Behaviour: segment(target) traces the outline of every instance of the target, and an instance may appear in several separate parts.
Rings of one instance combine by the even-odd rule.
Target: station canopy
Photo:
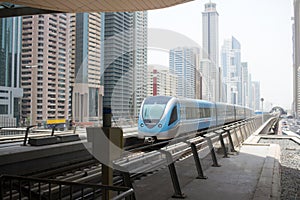
[[[188,2],[193,0],[5,0],[5,2],[0,2],[0,17],[19,16],[29,14],[39,14],[59,12],[67,13],[90,12],[116,12],[137,11],[157,9],[164,8]]]

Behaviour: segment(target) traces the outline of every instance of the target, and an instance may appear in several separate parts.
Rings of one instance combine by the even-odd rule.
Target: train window
[[[165,109],[166,104],[144,104],[143,111],[143,119],[146,120],[159,120],[161,117]]]
[[[175,122],[178,118],[177,113],[177,106],[175,106],[172,111],[171,113],[170,120],[168,125],[170,125]]]
[[[203,115],[204,113],[203,117],[206,118],[210,117],[211,116],[211,112],[210,108],[203,108],[203,112],[204,110]]]
[[[196,114],[197,118],[201,118],[201,108],[197,109],[194,110],[196,110]]]

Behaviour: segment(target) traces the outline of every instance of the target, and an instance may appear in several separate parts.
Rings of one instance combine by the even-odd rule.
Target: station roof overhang
[[[0,2],[0,17],[7,17],[27,15],[41,14],[54,13],[69,13],[92,12],[130,12],[137,11],[150,10],[164,8],[188,2],[193,0],[5,0],[5,2]]]

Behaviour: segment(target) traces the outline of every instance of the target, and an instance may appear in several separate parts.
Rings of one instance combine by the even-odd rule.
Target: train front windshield
[[[142,115],[143,119],[145,123],[156,123],[159,121],[163,114],[167,104],[171,97],[161,97],[157,96],[155,97],[150,97],[146,99],[143,106]]]

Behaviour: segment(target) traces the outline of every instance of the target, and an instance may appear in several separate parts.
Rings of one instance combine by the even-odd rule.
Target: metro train
[[[246,107],[224,103],[216,103],[202,100],[188,99],[184,98],[184,99],[168,96],[153,96],[145,98],[141,106],[138,122],[138,138],[143,139],[147,142],[154,142],[164,140],[169,140],[181,134],[189,132],[197,131],[224,124],[248,118],[253,115],[253,111]]]

